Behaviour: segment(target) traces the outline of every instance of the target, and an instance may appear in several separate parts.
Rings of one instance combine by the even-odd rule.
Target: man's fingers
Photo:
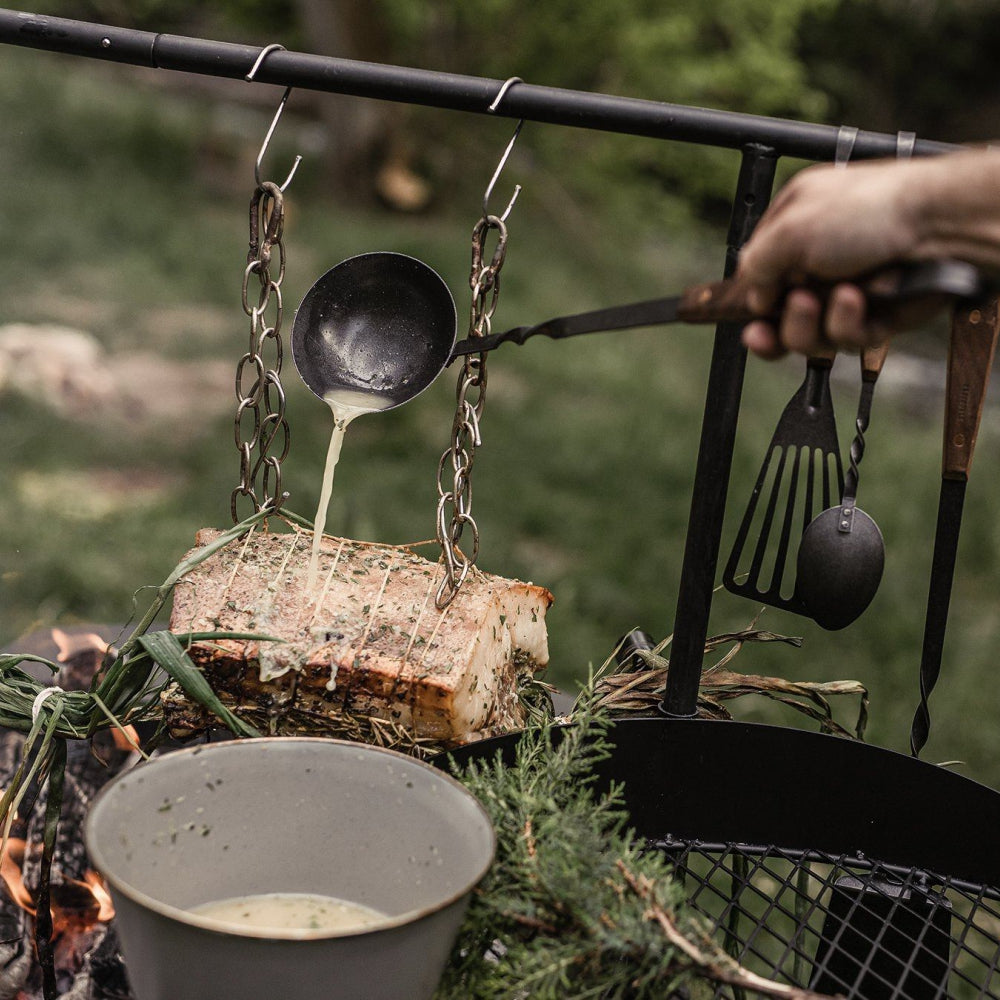
[[[867,328],[866,301],[864,293],[855,285],[846,283],[835,286],[829,297],[824,324],[827,338],[837,346],[859,349],[866,346],[871,338]]]
[[[808,355],[815,352],[824,342],[821,326],[823,307],[819,300],[814,294],[803,289],[793,289],[787,295],[780,325],[780,337],[784,348]]]
[[[754,354],[766,360],[774,360],[787,353],[781,343],[776,328],[770,323],[758,320],[747,324],[742,331],[741,340],[745,347]]]
[[[742,342],[751,352],[764,359],[776,359],[790,351],[811,355],[834,348],[857,351],[881,342],[889,335],[890,328],[883,323],[874,323],[867,313],[867,302],[864,292],[854,283],[841,283],[834,287],[825,303],[814,293],[804,288],[791,288],[781,305],[781,316],[776,325],[769,320],[754,320],[743,329]],[[747,298],[753,309],[758,310],[751,293]]]

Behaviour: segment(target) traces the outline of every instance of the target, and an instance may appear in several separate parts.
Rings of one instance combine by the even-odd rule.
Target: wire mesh
[[[853,1000],[921,1000],[982,997],[1000,999],[1000,978],[995,974],[1000,960],[1000,892],[993,888],[961,881],[929,871],[886,864],[859,854],[835,854],[735,843],[713,844],[695,840],[662,839],[649,844],[672,859],[676,876],[684,881],[690,904],[706,919],[733,958],[751,970],[776,981],[830,995],[842,995]],[[715,997],[747,1000],[740,989],[719,985]]]

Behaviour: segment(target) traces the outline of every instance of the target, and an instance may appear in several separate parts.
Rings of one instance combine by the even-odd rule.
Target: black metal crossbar
[[[838,129],[832,126],[521,83],[508,90],[496,114],[538,122],[738,149],[753,143],[768,146],[779,155],[831,161],[836,153]],[[140,66],[231,78],[244,78],[262,50],[255,46],[143,31],[0,9],[0,42]],[[270,52],[255,75],[257,82],[486,114],[503,81],[288,51]],[[860,130],[851,153],[857,159],[896,155],[896,135]],[[915,155],[939,154],[954,147],[920,138],[912,148]]]

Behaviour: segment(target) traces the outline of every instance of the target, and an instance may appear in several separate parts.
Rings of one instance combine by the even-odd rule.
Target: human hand
[[[773,358],[792,350],[808,354],[834,346],[860,350],[881,342],[892,332],[888,322],[868,316],[864,291],[850,280],[908,255],[917,243],[912,194],[913,171],[911,164],[887,161],[840,169],[830,166],[807,168],[790,181],[777,196],[741,253],[737,277],[749,287],[749,304],[756,313],[767,314],[780,310],[778,322],[754,321],[744,329],[743,341],[758,356]],[[800,287],[807,279],[829,282],[832,289],[824,304],[815,294]]]
[[[793,288],[785,296],[777,323],[765,320],[754,320],[743,329],[742,339],[745,347],[764,359],[776,359],[793,350],[810,356],[832,347],[860,351],[884,342],[893,330],[891,325],[868,315],[865,293],[858,285],[843,282],[835,285],[824,303],[815,293],[803,288]],[[751,306],[756,313],[765,311],[756,295],[750,295]]]

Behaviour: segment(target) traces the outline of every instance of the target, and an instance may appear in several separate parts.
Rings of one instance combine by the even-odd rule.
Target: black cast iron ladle
[[[841,505],[824,510],[812,520],[802,536],[797,558],[796,593],[808,614],[822,627],[829,630],[840,630],[855,621],[869,605],[878,588],[884,568],[884,542],[880,529],[870,516],[855,506],[859,475],[858,467],[865,450],[864,434],[868,427],[875,384],[882,369],[888,348],[886,344],[866,351],[861,354],[862,388],[856,419],[856,434],[850,449],[850,460]]]
[[[593,311],[481,337],[469,337],[456,344],[456,308],[449,289],[437,273],[415,258],[393,252],[374,252],[351,257],[329,270],[310,287],[296,313],[290,339],[294,363],[306,385],[320,398],[347,393],[381,397],[377,410],[399,406],[420,393],[457,357],[490,351],[509,341],[520,344],[536,333],[559,339],[580,334],[678,322],[698,324],[723,321],[746,322],[756,315],[747,307],[745,287],[735,279],[693,286],[676,296]],[[975,268],[962,261],[938,260],[901,264],[858,280],[867,294],[869,313],[891,312],[903,302],[926,309],[926,303],[946,297],[974,300],[984,295],[985,281]],[[820,294],[829,290],[828,285],[809,285]]]
[[[454,300],[445,282],[431,267],[412,257],[394,252],[372,252],[348,258],[322,275],[307,292],[296,313],[290,337],[293,361],[307,387],[322,399],[339,394],[371,395],[380,399],[379,409],[389,409],[407,402],[428,387],[442,371],[451,356],[457,333],[457,315]]]

